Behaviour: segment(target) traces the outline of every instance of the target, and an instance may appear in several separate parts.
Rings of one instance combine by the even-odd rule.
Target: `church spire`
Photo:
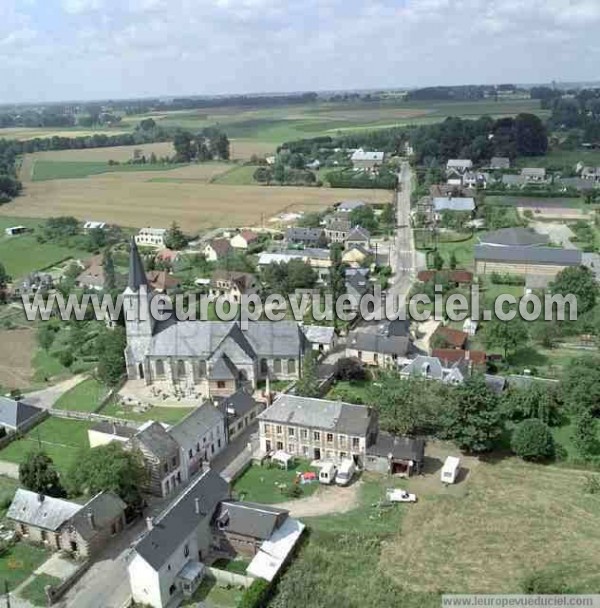
[[[134,237],[131,238],[130,253],[128,287],[137,292],[142,285],[147,286],[147,279],[143,263],[135,242]]]

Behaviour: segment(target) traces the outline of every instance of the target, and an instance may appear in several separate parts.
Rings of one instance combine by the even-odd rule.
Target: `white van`
[[[354,463],[352,459],[343,459],[339,469],[335,478],[336,484],[343,486],[348,485],[352,478],[355,472],[356,468]]]
[[[333,483],[336,477],[337,470],[336,466],[332,463],[325,463],[321,468],[319,474],[319,481],[320,483],[329,485]]]
[[[460,467],[460,458],[452,456],[448,456],[446,459],[441,471],[441,481],[446,484],[453,484],[456,480]]]

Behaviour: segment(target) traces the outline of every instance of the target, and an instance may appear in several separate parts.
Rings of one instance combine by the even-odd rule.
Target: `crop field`
[[[0,386],[4,389],[24,388],[30,385],[34,372],[32,364],[32,357],[37,345],[35,332],[31,329],[23,328],[0,330],[0,343],[2,347],[0,351]]]
[[[108,173],[88,177],[84,179],[58,179],[42,182],[26,183],[23,195],[0,207],[0,215],[44,218],[65,215],[72,215],[82,220],[95,219],[130,227],[167,226],[176,220],[187,232],[218,227],[249,226],[289,208],[296,210],[319,210],[343,199],[360,199],[370,202],[389,202],[391,193],[381,190],[364,190],[320,188],[241,186],[196,182],[210,179],[223,170],[216,164],[210,163],[206,165],[193,165],[169,171],[166,183],[156,178],[157,174],[152,172]],[[3,260],[14,272],[23,271],[23,266],[39,266],[39,260],[26,259],[9,248],[5,251],[11,260]],[[40,254],[44,260],[52,253],[52,257],[45,266],[73,253],[50,245],[56,251],[45,251],[36,245],[35,251],[28,251],[28,256]],[[2,242],[0,242],[0,259],[2,259]],[[21,239],[34,238],[26,236]]]
[[[38,127],[33,128],[19,127],[13,128],[4,128],[0,129],[0,139],[14,139],[24,141],[37,138],[66,137],[85,137],[93,135],[100,132],[110,136],[129,132],[129,128],[106,128],[84,129],[75,127],[71,128],[60,128],[50,127],[48,128]]]

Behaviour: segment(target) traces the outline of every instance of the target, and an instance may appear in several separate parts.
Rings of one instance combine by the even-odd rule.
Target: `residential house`
[[[366,151],[360,147],[352,153],[350,159],[355,170],[372,170],[381,166],[385,160],[385,153],[380,151]]]
[[[253,244],[258,240],[259,236],[256,232],[249,230],[241,230],[230,239],[230,244],[234,249],[238,249],[247,250],[249,246]]]
[[[342,255],[342,262],[355,269],[362,268],[373,255],[371,250],[360,244],[353,244],[344,251]]]
[[[255,276],[249,273],[222,270],[218,270],[213,273],[209,287],[210,294],[215,297],[224,297],[233,302],[240,302],[243,295],[251,295],[256,293],[258,284]]]
[[[437,357],[445,368],[449,368],[458,363],[464,363],[468,365],[473,369],[475,367],[485,369],[487,358],[485,351],[467,350],[459,348],[434,348],[432,351],[432,357]]]
[[[253,423],[258,414],[264,409],[264,403],[253,398],[251,394],[242,389],[218,401],[218,407],[226,418],[228,442],[234,439]]]
[[[475,200],[470,197],[437,197],[433,198],[433,210],[438,218],[440,214],[445,211],[474,213],[475,209]]]
[[[543,245],[545,246],[549,244],[549,239],[548,235],[539,233],[530,228],[516,227],[510,227],[484,233],[480,233],[477,237],[480,244],[492,247],[534,247]]]
[[[337,203],[335,206],[336,211],[342,213],[350,213],[356,209],[360,208],[366,205],[365,201],[355,200],[347,200]]]
[[[125,444],[127,449],[141,452],[148,474],[148,480],[143,490],[161,497],[167,496],[173,492],[183,483],[183,479],[179,445],[166,429],[158,422],[149,421]]]
[[[159,249],[164,249],[166,246],[165,240],[167,232],[167,229],[161,228],[152,228],[148,227],[146,228],[142,228],[135,237],[135,241],[136,245],[146,247],[151,247]]]
[[[178,444],[180,453],[179,458],[183,482],[186,483],[201,469],[204,462],[209,462],[227,446],[227,438],[225,417],[222,411],[213,405],[212,401],[205,401],[179,422],[168,430],[168,434]]]
[[[171,292],[180,288],[181,284],[180,280],[170,274],[165,270],[151,270],[146,273],[148,284],[149,286],[154,292],[163,294]]]
[[[580,175],[582,179],[589,181],[600,182],[600,167],[583,166],[580,171]]]
[[[507,157],[492,157],[490,161],[490,170],[506,170],[510,168],[510,159]]]
[[[533,168],[529,167],[522,169],[520,175],[524,178],[526,182],[542,182],[546,181],[546,168],[536,167]]]
[[[23,433],[34,426],[48,415],[46,411],[33,405],[28,404],[20,400],[15,400],[4,396],[0,396],[0,427],[8,434],[17,432]]]
[[[473,162],[469,159],[448,159],[446,166],[446,177],[450,180],[456,180],[458,184],[461,184],[463,175],[469,171],[471,171],[473,167]]]
[[[327,240],[331,243],[338,243],[342,244],[346,241],[347,237],[351,230],[352,224],[348,213],[338,212],[327,217],[325,221],[325,233]]]
[[[400,376],[405,378],[414,377],[440,381],[447,384],[462,384],[468,376],[469,371],[468,366],[464,365],[463,361],[456,362],[448,366],[444,365],[440,359],[434,356],[419,355],[405,365],[400,369]]]
[[[224,238],[219,239],[214,239],[205,245],[203,250],[203,254],[207,261],[211,262],[215,262],[226,257],[231,253],[232,247],[229,240]]]
[[[326,242],[325,231],[321,228],[297,227],[291,227],[287,229],[285,236],[285,242],[288,246],[301,245],[308,248],[318,248],[323,246]]]
[[[128,565],[129,577],[133,601],[142,605],[157,608],[176,606],[186,597],[192,596],[202,580],[205,569],[204,562],[208,557],[213,539],[211,523],[219,503],[229,497],[229,487],[226,481],[209,468],[201,474],[190,486],[155,519],[147,518],[147,531],[133,547],[133,556]]]
[[[48,273],[38,272],[34,272],[21,279],[14,282],[11,286],[10,293],[13,298],[18,298],[24,295],[32,295],[46,293],[54,288],[54,279],[52,275]]]
[[[447,184],[435,184],[430,186],[429,195],[432,198],[454,198],[459,197],[474,198],[476,194],[476,190],[472,188],[468,188],[461,184],[457,185]]]
[[[566,249],[538,246],[524,246],[502,247],[486,245],[476,245],[474,248],[475,272],[480,275],[496,273],[507,274],[514,274],[524,276],[535,275],[553,278],[562,270],[568,267],[577,266],[582,263],[582,256],[581,251],[574,249]]]
[[[138,431],[137,427],[123,425],[107,421],[100,421],[93,424],[87,431],[90,448],[93,448],[113,442],[118,442],[124,444],[128,442]]]
[[[436,348],[443,348],[464,349],[468,338],[468,334],[462,331],[440,325],[439,325],[433,333],[430,342]]]
[[[369,275],[369,268],[355,267],[357,268],[346,268],[345,273],[345,292],[355,301],[359,303],[362,297],[371,291],[371,284],[368,279]]]
[[[360,226],[355,226],[348,234],[345,243],[347,250],[356,245],[360,245],[366,249],[370,249],[370,232],[366,229]]]
[[[305,325],[303,328],[304,333],[313,350],[322,353],[327,353],[335,347],[336,339],[335,329],[333,327],[313,325]]]
[[[108,540],[122,530],[125,524],[125,503],[117,496],[110,492],[101,492],[84,504],[77,503],[18,488],[6,515],[7,519],[14,521],[16,534],[25,541],[42,544],[54,551],[60,550],[75,554],[79,557],[86,558],[98,553]]]
[[[408,323],[400,321],[388,321],[383,323],[369,325],[352,330],[348,335],[346,341],[346,356],[356,358],[366,364],[381,367],[394,366],[406,357],[410,349],[410,337]]]

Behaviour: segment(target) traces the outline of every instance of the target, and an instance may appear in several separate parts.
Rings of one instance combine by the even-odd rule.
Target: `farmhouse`
[[[246,250],[251,244],[255,243],[258,239],[258,234],[250,230],[242,230],[230,239],[230,246],[236,249]]]
[[[324,230],[321,228],[292,227],[287,229],[285,237],[285,242],[289,245],[301,245],[308,248],[315,247],[317,248],[325,244],[326,239]]]
[[[238,322],[186,321],[157,322],[150,313],[149,306],[153,293],[149,288],[137,247],[133,242],[130,257],[129,283],[124,293],[127,343],[125,352],[128,380],[141,380],[146,385],[157,385],[169,392],[176,390],[195,396],[226,396],[245,386],[255,389],[258,382],[268,375],[272,380],[297,378],[306,341],[297,323],[291,321],[271,322],[250,322],[247,329],[242,329]]]
[[[371,236],[368,230],[360,226],[355,226],[349,233],[346,238],[346,248],[350,248],[355,245],[359,245],[365,247],[367,250],[370,246],[370,240]]]
[[[512,228],[505,228],[485,233],[478,235],[479,244],[494,247],[531,247],[550,244],[548,235],[538,233],[529,228],[514,227]]]
[[[165,240],[167,229],[161,228],[142,228],[135,237],[135,243],[139,246],[152,247],[162,249],[166,247]]]
[[[527,276],[532,275],[553,277],[566,267],[581,265],[582,260],[581,251],[574,249],[569,250],[551,247],[537,247],[525,246],[501,247],[486,245],[476,245],[474,249],[475,269],[476,274],[507,273]]]
[[[110,492],[103,492],[95,496],[83,505],[66,500],[56,498],[19,488],[7,512],[7,518],[13,522],[18,536],[27,541],[42,544],[54,551],[62,550],[85,558],[96,554],[111,537],[119,533],[125,526],[125,503],[117,496]]]
[[[463,365],[463,360],[456,361],[450,365],[445,365],[439,358],[432,356],[419,355],[403,367],[400,371],[401,377],[417,377],[431,380],[435,380],[450,384],[462,384],[468,375],[468,366]]]
[[[522,168],[520,175],[524,178],[526,182],[542,182],[546,180],[546,169],[537,167]]]
[[[257,289],[257,281],[255,276],[249,273],[221,270],[217,270],[212,275],[209,287],[210,293],[213,297],[218,297],[222,296],[233,302],[240,302],[242,296],[256,293]]]
[[[214,239],[208,243],[206,245],[203,250],[203,254],[208,262],[215,262],[225,257],[230,254],[232,247],[229,240],[223,238],[221,239]]]
[[[346,249],[342,255],[342,261],[353,269],[364,267],[368,259],[372,256],[372,252],[366,247],[360,244],[352,244]]]
[[[380,151],[366,151],[360,148],[353,152],[350,159],[355,170],[370,170],[382,165],[385,159],[385,153]]]
[[[462,183],[462,177],[465,173],[473,168],[473,162],[469,159],[448,159],[446,166],[446,175],[448,179],[457,179]]]
[[[436,214],[438,214],[444,211],[463,212],[467,212],[472,213],[475,209],[475,202],[473,198],[469,197],[454,197],[450,196],[448,197],[437,197],[433,198],[433,209]]]
[[[349,213],[358,208],[364,207],[366,203],[362,201],[358,200],[347,200],[339,202],[335,205],[336,211],[343,213]]]
[[[371,290],[371,286],[368,279],[369,273],[369,268],[355,267],[357,268],[346,268],[345,273],[345,291],[352,299],[358,303],[363,296]]]

